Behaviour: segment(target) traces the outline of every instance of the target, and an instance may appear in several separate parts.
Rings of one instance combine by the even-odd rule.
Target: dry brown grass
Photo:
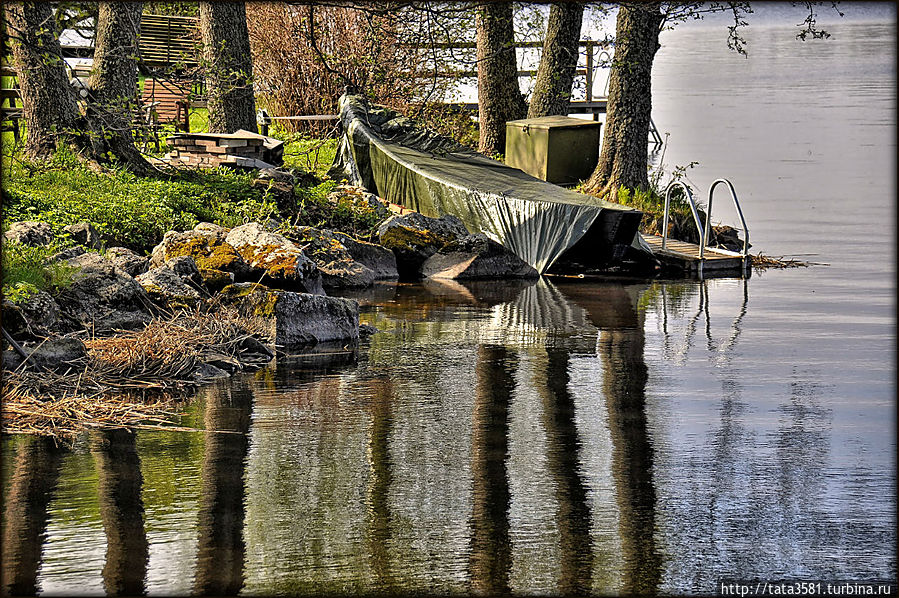
[[[757,271],[772,268],[779,269],[801,267],[808,267],[810,263],[795,259],[782,257],[774,257],[761,254],[751,255],[752,265]]]
[[[142,330],[124,332],[112,337],[91,339],[85,342],[88,356],[80,365],[81,370],[63,374],[20,369],[14,372],[4,372],[2,391],[2,430],[6,433],[29,433],[69,439],[89,428],[118,427],[142,428],[175,427],[178,402],[188,396],[197,385],[191,376],[204,353],[211,352],[232,356],[238,353],[240,343],[250,336],[265,339],[264,322],[242,317],[232,307],[221,307],[212,312],[182,313],[169,320],[155,320]]]

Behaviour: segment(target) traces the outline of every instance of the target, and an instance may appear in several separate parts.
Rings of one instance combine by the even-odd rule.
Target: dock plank
[[[682,268],[687,271],[694,271],[699,270],[701,264],[703,270],[730,270],[741,271],[749,260],[737,254],[719,252],[707,247],[701,261],[699,255],[699,245],[672,239],[667,239],[665,249],[662,249],[662,237],[657,235],[644,235],[644,239],[651,248],[658,259],[663,262]]]

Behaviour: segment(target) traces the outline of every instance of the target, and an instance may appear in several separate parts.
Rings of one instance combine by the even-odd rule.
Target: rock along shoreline
[[[90,222],[66,227],[73,244],[47,259],[71,271],[71,282],[52,296],[42,290],[15,304],[4,299],[2,309],[4,337],[3,430],[67,437],[89,427],[110,426],[140,427],[145,420],[170,420],[170,399],[216,379],[264,366],[279,352],[289,353],[327,344],[352,350],[371,329],[360,325],[358,303],[328,293],[364,288],[382,280],[537,278],[537,272],[505,248],[482,235],[471,235],[456,217],[429,218],[419,214],[389,215],[387,204],[363,190],[343,186],[342,191],[387,216],[375,233],[377,243],[357,239],[341,231],[275,222],[252,222],[229,229],[203,222],[188,231],[169,231],[147,257],[123,247],[103,248],[102,240]],[[48,223],[16,221],[4,235],[4,242],[47,247],[56,240]],[[102,419],[90,414],[113,394],[115,403],[130,404],[132,416]],[[59,415],[59,402],[79,402],[81,415]],[[168,394],[161,402],[147,399],[154,393]],[[134,411],[135,404],[150,408]]]

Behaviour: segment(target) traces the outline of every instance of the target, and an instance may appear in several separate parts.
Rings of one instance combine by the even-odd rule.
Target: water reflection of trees
[[[653,450],[647,422],[645,388],[647,380],[647,369],[644,359],[644,334],[642,324],[631,328],[601,331],[597,348],[603,362],[603,389],[607,407],[608,423],[613,445],[613,471],[618,499],[622,546],[624,555],[623,590],[625,594],[649,595],[657,593],[662,574],[662,562],[656,543],[656,494],[653,479]]]
[[[108,595],[138,596],[146,593],[145,585],[149,554],[148,544],[144,524],[142,495],[143,481],[134,432],[125,428],[91,432],[90,444],[100,482],[98,488],[100,511],[107,540],[106,562],[103,569],[104,588]]]
[[[199,537],[194,590],[196,594],[225,596],[238,594],[244,583],[245,544],[243,539],[245,487],[244,480],[254,393],[245,379],[237,379],[231,384],[220,384],[215,392],[206,393],[204,418],[206,442],[202,470],[202,489],[199,516]]]
[[[645,405],[646,366],[643,360],[643,328],[637,304],[643,286],[602,285],[558,287],[544,282],[522,292],[514,301],[499,306],[503,315],[499,322],[510,341],[532,347],[526,351],[542,348],[541,367],[531,379],[540,397],[546,441],[547,468],[555,488],[556,516],[560,553],[556,591],[566,594],[590,593],[594,563],[588,488],[582,476],[581,439],[575,419],[575,398],[570,385],[569,369],[572,352],[584,353],[582,334],[570,335],[571,328],[582,332],[588,322],[600,330],[599,352],[603,365],[603,386],[613,447],[613,474],[617,490],[624,563],[624,590],[631,593],[651,593],[657,590],[661,575],[661,560],[654,542],[655,494],[652,482],[652,449],[646,424]],[[508,454],[508,408],[514,397],[515,348],[481,343],[478,348],[476,403],[472,440],[472,473],[474,484],[472,583],[475,590],[507,593],[512,556],[509,536]],[[516,333],[515,329],[545,334]]]
[[[616,284],[570,287],[545,284],[517,287],[474,284],[455,296],[453,285],[441,285],[436,303],[416,311],[444,322],[443,336],[425,341],[403,333],[383,337],[380,349],[314,372],[285,367],[253,379],[238,377],[204,393],[205,447],[202,461],[195,593],[224,595],[275,588],[289,591],[353,587],[365,592],[419,589],[440,585],[441,591],[469,590],[491,593],[517,592],[512,573],[516,554],[510,508],[514,500],[509,463],[512,404],[524,400],[517,383],[534,387],[536,402],[526,401],[545,437],[546,494],[540,504],[550,508],[555,540],[552,592],[582,594],[607,590],[596,554],[609,549],[595,546],[591,484],[585,476],[584,443],[596,441],[578,427],[577,411],[584,400],[605,406],[612,449],[612,471],[625,569],[624,590],[654,591],[661,567],[654,541],[653,450],[646,423],[642,325],[637,304],[642,287]],[[147,563],[140,467],[133,435],[103,433],[92,446],[100,477],[104,525],[111,543],[103,578],[110,593],[144,593]],[[466,517],[468,549],[461,564],[467,575],[434,581],[434,558],[447,558],[446,550],[465,549],[464,525],[450,531],[409,529]],[[597,352],[602,366],[602,384],[592,396],[572,386],[573,361]],[[251,455],[249,430],[254,408],[263,425],[254,431],[255,457]],[[247,554],[254,558],[271,548],[264,562],[251,561],[253,580],[248,586]],[[248,508],[255,509],[250,519],[250,547],[244,544]],[[471,419],[459,417],[459,397]],[[419,419],[433,414],[441,421],[426,424]],[[272,585],[264,580],[273,564]],[[340,485],[359,483],[347,493]]]
[[[369,387],[372,391],[370,404],[371,422],[368,451],[370,470],[370,478],[368,486],[368,518],[367,533],[368,549],[371,556],[371,568],[377,587],[387,590],[395,590],[389,548],[391,537],[391,512],[389,498],[389,492],[393,480],[392,465],[389,448],[393,424],[392,415],[394,398],[393,385],[389,377],[379,376],[369,381]]]
[[[560,546],[560,572],[558,589],[563,595],[584,594],[590,592],[593,564],[592,538],[590,534],[591,519],[586,486],[580,472],[581,452],[581,442],[575,420],[575,401],[569,386],[570,381],[569,368],[570,352],[562,348],[548,347],[542,379],[543,416],[547,437],[547,451],[548,467],[555,483],[558,508],[556,521],[559,532]]]
[[[42,437],[18,439],[15,462],[10,486],[3,496],[4,507],[2,551],[2,566],[0,570],[0,588],[3,594],[15,596],[31,596],[37,593],[37,577],[41,559],[41,553],[48,521],[48,506],[54,495],[59,477],[64,449],[58,447],[52,439]]]
[[[509,409],[514,384],[514,371],[517,365],[515,357],[503,346],[480,345],[478,349],[477,381],[472,429],[472,450],[473,506],[472,510],[470,568],[471,588],[476,592],[490,595],[507,594],[509,590],[509,575],[512,561],[508,514],[510,496],[506,465],[508,449]]]

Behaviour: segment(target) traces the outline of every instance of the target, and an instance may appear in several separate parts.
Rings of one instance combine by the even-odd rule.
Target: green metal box
[[[510,121],[506,123],[505,159],[507,164],[543,180],[557,184],[573,184],[590,176],[595,168],[598,161],[601,123],[593,121],[561,116],[550,116]]]

